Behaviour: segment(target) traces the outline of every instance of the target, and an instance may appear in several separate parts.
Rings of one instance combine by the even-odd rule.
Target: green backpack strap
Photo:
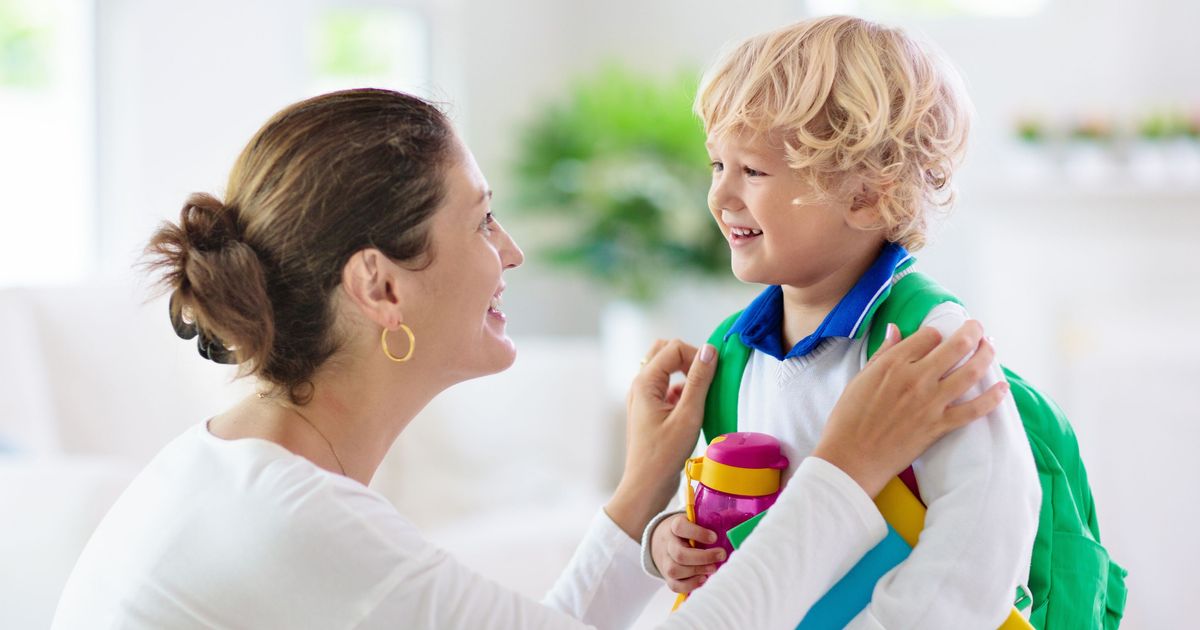
[[[724,320],[711,335],[708,342],[717,348],[718,359],[715,372],[706,400],[703,430],[706,444],[715,437],[737,431],[738,397],[742,378],[752,350],[742,342],[736,333],[726,338],[727,333],[743,312],[739,311]]]
[[[871,357],[879,348],[886,337],[886,323],[895,323],[899,329],[903,339],[917,331],[930,311],[937,306],[946,302],[961,303],[956,297],[927,276],[918,272],[910,272],[895,282],[873,315],[868,328],[867,357]]]

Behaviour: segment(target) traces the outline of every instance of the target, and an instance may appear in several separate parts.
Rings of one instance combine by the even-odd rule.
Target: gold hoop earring
[[[390,329],[384,328],[381,337],[381,344],[383,352],[387,358],[394,362],[401,363],[409,361],[412,357],[415,350],[415,336],[410,327],[405,324],[399,324],[401,330],[407,335],[409,343],[409,348],[407,353],[402,357],[396,357],[390,351],[387,342],[387,335]]]

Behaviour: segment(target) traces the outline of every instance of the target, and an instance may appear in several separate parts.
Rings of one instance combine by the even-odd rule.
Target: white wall
[[[303,96],[304,75],[302,42],[293,34],[303,31],[305,6],[299,2],[293,11],[279,11],[268,3],[225,0],[201,3],[100,0],[97,13],[98,127],[102,270],[113,275],[125,275],[158,222],[176,216],[189,192],[223,188],[225,177],[240,149],[262,122],[283,106]]]

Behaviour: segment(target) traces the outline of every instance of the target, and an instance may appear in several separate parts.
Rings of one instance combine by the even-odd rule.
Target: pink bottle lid
[[[753,432],[735,432],[716,437],[706,448],[705,458],[725,465],[741,468],[752,468],[785,469],[788,465],[788,459],[783,454],[780,442],[771,435]]]

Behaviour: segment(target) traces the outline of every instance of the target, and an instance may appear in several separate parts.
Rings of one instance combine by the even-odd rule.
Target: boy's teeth
[[[731,228],[731,232],[736,235],[745,237],[748,236],[756,236],[762,234],[761,230],[745,228]]]
[[[500,311],[502,307],[502,302],[501,298],[497,296],[493,296],[491,299],[490,306],[491,310]]]

